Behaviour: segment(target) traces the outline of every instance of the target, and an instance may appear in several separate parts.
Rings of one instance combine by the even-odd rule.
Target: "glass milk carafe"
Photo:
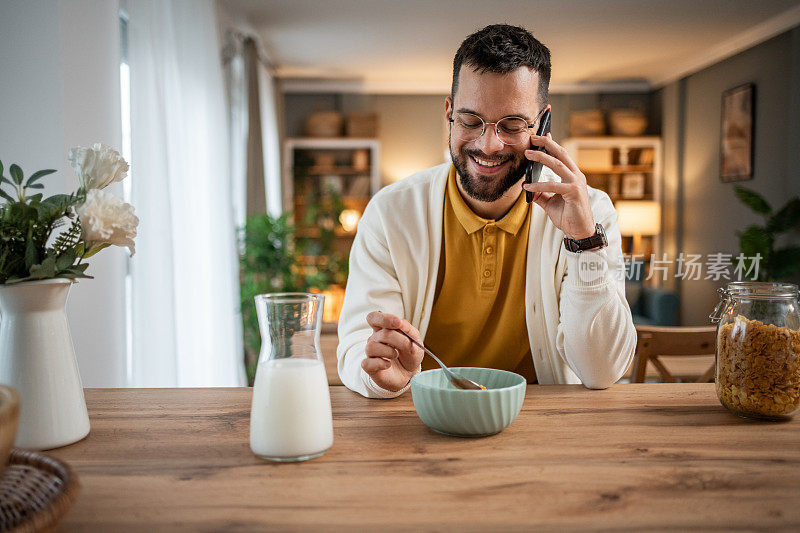
[[[798,286],[786,283],[750,282],[735,282],[720,290],[721,300],[711,319],[718,323],[716,355],[716,391],[721,404],[734,413],[743,417],[776,420],[790,418],[800,406],[800,313],[798,309]]]
[[[324,298],[321,294],[293,293],[276,293],[255,296],[255,302],[262,342],[255,380],[251,410],[250,437],[250,449],[261,458],[276,461],[301,461],[321,456],[330,448],[333,442],[332,416],[328,384],[319,344]]]

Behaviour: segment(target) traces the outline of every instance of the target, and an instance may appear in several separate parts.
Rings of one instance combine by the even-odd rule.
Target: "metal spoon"
[[[471,380],[459,376],[453,372],[432,352],[422,344],[414,339],[407,333],[401,329],[397,329],[397,331],[405,336],[414,344],[422,349],[437,362],[450,382],[456,387],[460,389],[471,390],[485,390],[487,388]]]

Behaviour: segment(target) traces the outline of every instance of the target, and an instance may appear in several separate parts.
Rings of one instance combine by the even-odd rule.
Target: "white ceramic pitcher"
[[[66,315],[66,301],[72,281],[65,279],[49,279],[45,280],[0,285],[0,384],[11,385],[19,391],[21,401],[19,427],[15,441],[17,447],[41,450],[59,447],[81,440],[89,433],[90,428],[83,390]]]

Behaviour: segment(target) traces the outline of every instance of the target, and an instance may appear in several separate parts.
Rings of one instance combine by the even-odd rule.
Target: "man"
[[[550,74],[550,51],[523,28],[493,24],[466,38],[454,58],[452,93],[445,101],[445,113],[450,128],[449,145],[453,163],[424,170],[379,191],[365,210],[351,251],[349,277],[339,325],[338,368],[343,384],[366,397],[387,398],[399,396],[409,388],[411,377],[422,369],[423,352],[396,330],[400,328],[424,343],[448,365],[492,367],[516,371],[539,384],[580,383],[592,389],[606,388],[621,377],[632,358],[636,337],[624,291],[620,237],[616,213],[606,193],[587,187],[586,180],[566,151],[548,136],[534,136],[547,105]],[[541,181],[523,187],[525,166],[531,161],[544,164]],[[533,192],[533,204],[526,203],[524,190]]]

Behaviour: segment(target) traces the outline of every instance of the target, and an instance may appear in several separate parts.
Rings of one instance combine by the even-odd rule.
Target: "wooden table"
[[[338,529],[567,530],[670,530],[701,529],[798,530],[800,526],[800,418],[784,423],[752,422],[730,415],[718,404],[712,384],[618,384],[605,391],[591,391],[579,386],[529,386],[521,414],[511,426],[498,435],[484,438],[452,438],[432,432],[416,417],[410,394],[394,400],[367,400],[341,387],[331,387],[336,443],[325,456],[305,463],[281,464],[263,462],[251,454],[248,444],[251,389],[86,389],[92,434],[81,442],[48,453],[70,463],[79,472],[83,491],[63,522],[64,530],[147,531],[171,530]]]

